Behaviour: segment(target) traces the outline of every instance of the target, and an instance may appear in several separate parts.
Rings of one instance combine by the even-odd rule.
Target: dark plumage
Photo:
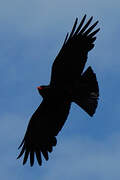
[[[48,152],[53,152],[53,146],[55,146],[57,142],[56,137],[59,132],[63,126],[66,120],[69,113],[70,107],[72,102],[74,102],[82,108],[91,116],[94,114],[98,103],[99,90],[97,81],[96,76],[90,66],[84,73],[83,71],[87,58],[88,53],[94,46],[94,42],[96,39],[95,35],[100,29],[92,31],[96,25],[97,25],[98,21],[93,24],[94,25],[89,26],[93,18],[92,16],[84,26],[86,15],[85,15],[78,26],[77,25],[78,18],[76,18],[75,23],[69,36],[68,32],[62,47],[53,64],[52,68],[50,84],[46,86],[39,86],[38,88],[39,92],[43,98],[42,102],[38,108],[34,113],[31,118],[26,131],[25,135],[21,144],[18,148],[22,148],[20,153],[18,157],[19,158],[24,154],[23,164],[25,164],[30,155],[30,163],[32,167],[34,163],[34,156],[36,153],[37,162],[38,160],[39,165],[42,165],[42,154],[47,161],[49,157]]]

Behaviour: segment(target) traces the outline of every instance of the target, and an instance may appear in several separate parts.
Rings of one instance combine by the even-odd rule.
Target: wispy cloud
[[[119,144],[120,134],[115,133],[119,130],[119,111],[120,107],[119,98],[119,67],[120,63],[119,58],[119,31],[120,27],[119,23],[120,11],[119,12],[120,2],[117,0],[106,1],[86,0],[74,0],[58,1],[54,0],[51,2],[47,0],[42,1],[24,0],[19,1],[13,0],[5,0],[0,3],[0,84],[0,117],[1,121],[0,126],[0,138],[1,146],[0,153],[1,157],[0,172],[0,179],[31,179],[58,180],[65,179],[73,180],[77,179],[86,180],[107,180],[120,179],[119,171],[120,153],[120,148]],[[71,128],[68,135],[64,129],[58,138],[58,145],[54,148],[54,152],[50,156],[50,160],[43,163],[43,167],[38,167],[36,162],[34,167],[30,168],[28,164],[23,167],[20,160],[16,162],[17,152],[17,148],[28,124],[29,118],[41,100],[35,88],[41,83],[45,84],[49,82],[51,67],[53,60],[61,47],[62,43],[67,32],[70,31],[74,21],[77,15],[79,21],[86,12],[88,18],[93,15],[95,21],[100,20],[98,27],[102,29],[97,36],[98,39],[94,50],[89,53],[88,64],[92,66],[97,75],[99,81],[101,100],[99,104],[95,121],[89,121],[86,126],[86,121],[78,122],[73,121],[77,119],[84,119],[84,114],[77,112],[78,108],[74,106],[71,110],[69,119]]]
[[[119,144],[120,134],[112,134],[111,136],[107,137],[103,140],[96,140],[92,138],[86,136],[82,137],[74,135],[72,135],[69,137],[63,135],[58,137],[58,145],[54,148],[54,152],[50,156],[50,160],[47,162],[43,161],[43,167],[39,167],[36,162],[35,166],[32,169],[29,165],[29,162],[26,166],[22,167],[21,161],[16,160],[15,154],[15,146],[17,141],[16,132],[20,129],[16,128],[16,130],[10,133],[10,137],[5,135],[4,140],[6,143],[5,150],[4,147],[1,151],[1,158],[2,164],[1,162],[0,168],[1,172],[0,177],[4,177],[4,179],[7,179],[13,175],[12,180],[20,177],[24,179],[27,177],[31,180],[34,178],[41,178],[41,177],[45,180],[52,180],[59,179],[57,180],[66,179],[72,180],[77,179],[82,179],[86,180],[90,179],[97,180],[95,179],[105,180],[107,179],[112,180],[114,179],[119,180],[120,176],[119,172],[120,152],[120,146]]]
[[[50,157],[49,162],[43,161],[43,166],[39,167],[35,161],[35,167],[31,168],[29,165],[29,161],[23,168],[22,164],[22,160],[16,160],[17,154],[18,153],[17,148],[23,135],[27,124],[24,120],[25,118],[21,116],[19,118],[15,115],[8,114],[4,117],[2,117],[0,136],[1,148],[0,152],[1,156],[1,160],[0,169],[1,171],[0,178],[8,179],[11,175],[13,180],[20,177],[24,179],[28,178],[31,180],[34,178],[43,178],[44,180],[67,179],[71,180],[78,179],[82,179],[86,180],[90,179],[97,180],[95,179],[105,180],[107,179],[112,180],[114,179],[119,180],[120,176],[119,172],[120,152],[120,146],[119,144],[120,134],[116,132],[110,135],[106,134],[106,137],[100,140],[93,137],[83,136],[79,133],[75,134],[75,133],[68,136],[62,133],[58,137],[58,143],[53,152],[49,155]],[[24,122],[24,128],[20,121]]]
[[[73,180],[76,179],[82,179],[86,180],[90,179],[97,180],[95,179],[105,180],[107,179],[112,180],[114,179],[119,180],[120,176],[119,172],[120,152],[120,147],[119,142],[120,134],[114,134],[107,138],[103,141],[95,141],[95,140],[88,137],[77,137],[75,136],[71,138],[65,138],[65,140],[61,139],[61,142],[57,148],[55,156],[56,156],[56,160],[52,161],[53,164],[47,169],[49,169],[47,174],[46,174],[44,178],[45,180],[50,179],[50,180],[54,179],[58,179],[59,180],[64,178],[65,179]]]

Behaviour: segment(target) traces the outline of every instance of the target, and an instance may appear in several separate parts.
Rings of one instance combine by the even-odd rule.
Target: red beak
[[[38,90],[42,90],[44,88],[40,86],[37,87]]]

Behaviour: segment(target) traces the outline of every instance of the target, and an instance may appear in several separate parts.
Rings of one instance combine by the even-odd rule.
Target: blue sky
[[[120,99],[119,93],[120,91],[119,78],[120,74],[119,45],[120,38],[119,35],[120,25],[119,21],[120,15],[120,2],[117,0],[103,0],[99,1],[93,0],[90,1],[86,0],[70,0],[62,1],[54,0],[51,2],[47,0],[29,0],[24,1],[12,0],[1,0],[0,3],[0,95],[0,140],[1,144],[0,153],[1,158],[0,169],[0,179],[9,180],[7,179],[17,180],[35,179],[50,180],[62,180],[60,179],[71,180],[79,179],[86,180],[107,180],[120,180],[120,175],[119,171],[120,163]],[[49,83],[51,68],[54,59],[61,47],[63,41],[67,32],[70,31],[76,17],[80,20],[84,14],[88,14],[87,18],[94,15],[94,21],[99,20],[99,26],[102,30],[98,33],[95,48],[90,52],[86,66],[91,65],[96,73],[100,88],[100,96],[99,105],[95,115],[92,119],[76,105],[72,103],[72,107],[67,122],[58,136],[58,143],[50,157],[49,162],[44,162],[42,167],[39,167],[36,162],[32,169],[28,164],[22,167],[22,160],[16,160],[18,153],[17,148],[25,132],[30,117],[42,100],[37,91],[36,86]]]

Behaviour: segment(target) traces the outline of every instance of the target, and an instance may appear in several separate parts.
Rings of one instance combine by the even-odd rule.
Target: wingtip
[[[94,28],[99,22],[100,21],[96,21],[93,25]]]
[[[85,14],[82,19],[82,21],[86,21],[85,20],[87,16],[86,14]]]
[[[96,23],[97,24],[100,22],[97,20]]]
[[[91,16],[87,23],[90,24],[93,19],[93,16]]]
[[[41,165],[42,167],[42,163],[41,152],[40,151],[36,151],[36,155],[37,161],[40,167]]]
[[[76,25],[78,21],[78,17],[76,17],[75,22]]]
[[[100,28],[97,29],[90,34],[89,33],[88,37],[93,38],[100,30]]]
[[[99,32],[100,30],[100,28],[98,28],[95,32],[95,34]]]
[[[33,167],[34,163],[34,162],[31,163],[30,161],[30,167]]]
[[[16,159],[17,160],[20,158],[19,155],[18,155]]]
[[[91,16],[90,20],[94,19],[93,18],[93,16]]]
[[[29,151],[27,150],[26,150],[23,161],[23,165],[26,163],[29,155]]]
[[[18,148],[19,150],[21,148],[24,142],[24,138]]]
[[[98,28],[98,33],[100,30],[100,28]]]

